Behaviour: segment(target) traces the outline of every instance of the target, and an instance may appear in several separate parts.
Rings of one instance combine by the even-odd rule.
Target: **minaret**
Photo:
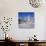
[[[27,18],[27,24],[31,24],[32,23],[31,18],[29,15]]]
[[[27,19],[28,22],[31,21],[30,16],[28,16]]]

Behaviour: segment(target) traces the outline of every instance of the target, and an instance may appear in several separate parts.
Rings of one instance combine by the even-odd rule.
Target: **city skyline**
[[[20,28],[33,28],[34,26],[34,13],[32,12],[19,12],[18,19],[18,23]]]

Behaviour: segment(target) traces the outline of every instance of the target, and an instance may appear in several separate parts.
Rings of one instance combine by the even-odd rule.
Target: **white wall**
[[[16,0],[0,0],[0,20],[2,16],[3,19],[4,16],[8,17],[12,17],[13,19],[12,26],[10,30],[10,31],[7,32],[11,35],[9,36],[15,38],[13,39],[22,40],[26,40],[30,37],[31,37],[35,34],[36,34],[38,39],[40,40],[44,40],[46,36],[44,35],[46,34],[45,31],[45,18],[46,12],[45,14],[46,11],[45,4],[44,7],[35,8],[31,7],[28,0],[18,0],[20,1]],[[35,28],[33,29],[19,29],[18,26],[18,19],[17,21],[18,17],[18,12],[34,12],[35,14]],[[3,32],[1,30],[0,35],[3,35],[1,33]],[[1,39],[4,37],[0,36],[0,40]]]

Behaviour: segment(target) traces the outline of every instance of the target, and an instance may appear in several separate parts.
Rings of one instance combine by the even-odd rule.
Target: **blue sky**
[[[21,18],[29,16],[32,17],[34,17],[34,12],[19,12],[18,15],[19,19],[21,16]]]

